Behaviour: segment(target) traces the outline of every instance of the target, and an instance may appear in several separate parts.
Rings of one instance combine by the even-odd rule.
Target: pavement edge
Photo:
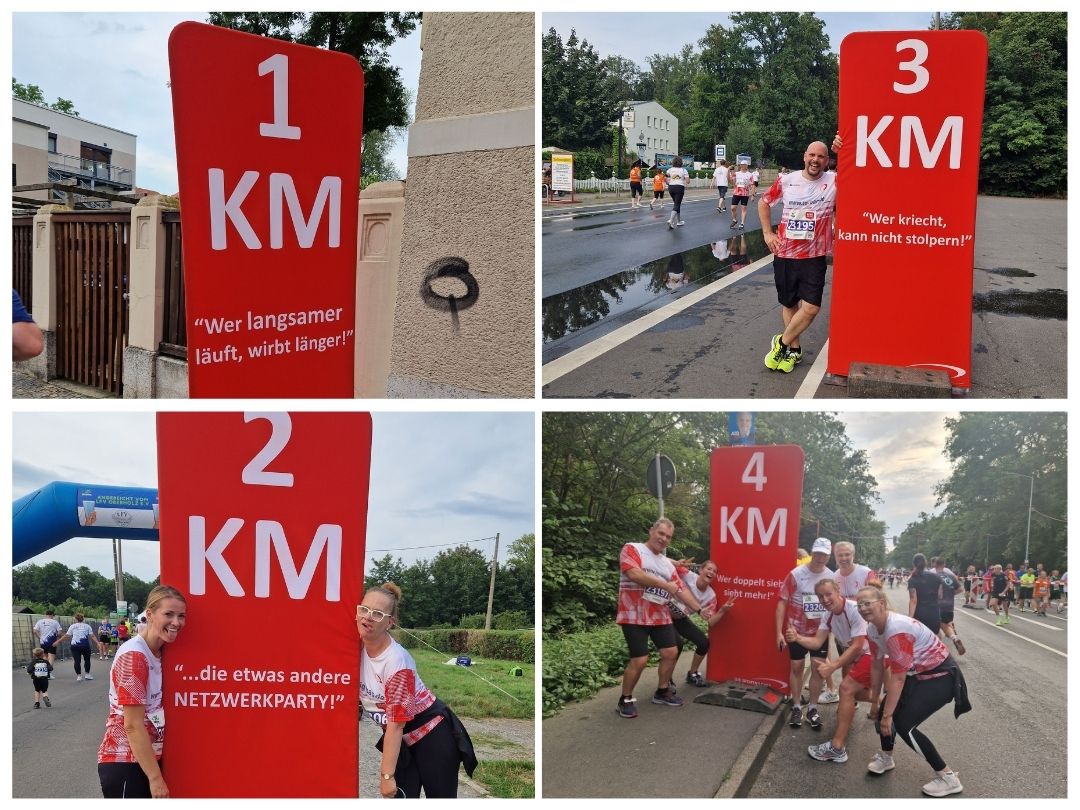
[[[765,716],[755,732],[736,760],[726,778],[713,798],[720,799],[746,798],[771,748],[771,744],[777,737],[784,724],[783,704],[776,712]]]

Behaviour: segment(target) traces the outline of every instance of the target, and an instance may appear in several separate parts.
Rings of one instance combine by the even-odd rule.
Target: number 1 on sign
[[[757,492],[762,492],[767,481],[764,471],[764,452],[754,452],[751,456],[742,476],[742,483],[753,485]]]
[[[268,73],[273,73],[273,123],[260,123],[260,135],[266,137],[299,140],[301,136],[300,127],[288,125],[288,58],[283,54],[276,54],[261,62],[258,66],[259,75],[264,77]]]

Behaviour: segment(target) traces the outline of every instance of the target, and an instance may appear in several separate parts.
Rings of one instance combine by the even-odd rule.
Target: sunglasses
[[[376,621],[381,621],[392,614],[379,610],[370,608],[361,604],[357,608],[358,615],[364,617],[370,617]]]

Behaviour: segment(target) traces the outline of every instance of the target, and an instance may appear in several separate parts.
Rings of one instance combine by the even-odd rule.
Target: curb
[[[713,798],[721,799],[746,798],[752,788],[757,776],[761,769],[774,741],[784,724],[783,703],[773,715],[768,715],[763,719],[747,744],[736,760],[723,783]]]

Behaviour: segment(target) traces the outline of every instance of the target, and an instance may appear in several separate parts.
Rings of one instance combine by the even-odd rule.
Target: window
[[[651,116],[648,116],[647,114],[646,126],[651,126]]]
[[[48,152],[52,154],[57,154],[57,134],[55,133],[49,132],[47,136],[48,138]]]

